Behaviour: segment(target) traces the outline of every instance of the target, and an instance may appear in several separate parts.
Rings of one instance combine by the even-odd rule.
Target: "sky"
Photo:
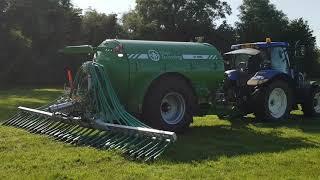
[[[317,38],[317,45],[320,46],[320,21],[319,17],[320,13],[319,14],[320,1],[318,0],[275,0],[269,0],[276,5],[277,9],[282,10],[291,20],[302,17],[309,22],[310,27],[314,32],[314,34]],[[135,8],[135,0],[71,0],[75,6],[85,10],[90,7],[97,10],[98,12],[102,12],[107,14],[114,13],[121,15],[122,13],[127,12]],[[241,4],[243,0],[224,0],[228,2],[232,9],[232,14],[227,17],[227,23],[234,24],[238,20],[238,16],[239,12],[238,8]]]

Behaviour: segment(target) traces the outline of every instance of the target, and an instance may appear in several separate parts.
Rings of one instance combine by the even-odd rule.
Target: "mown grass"
[[[230,121],[218,120],[216,116],[197,117],[189,132],[178,136],[178,141],[155,162],[149,163],[130,161],[120,154],[112,151],[102,151],[87,147],[76,147],[58,142],[44,136],[31,134],[23,130],[8,127],[0,126],[0,179],[22,179],[26,178],[33,179],[196,179],[280,179],[320,179],[320,119],[305,119],[300,111],[294,111],[290,120],[278,123],[256,123],[249,118]],[[0,91],[0,120],[4,120],[13,114],[16,110],[16,106],[20,105],[35,107],[55,99],[62,91],[55,89],[15,89],[11,90]]]

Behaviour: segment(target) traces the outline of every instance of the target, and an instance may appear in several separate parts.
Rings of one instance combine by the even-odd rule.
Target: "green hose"
[[[160,156],[168,146],[176,141],[176,135],[172,132],[156,130],[149,127],[127,112],[121,104],[113,87],[107,73],[102,65],[91,61],[83,64],[77,74],[73,88],[69,96],[63,95],[55,101],[47,105],[34,109],[19,107],[21,111],[3,123],[3,125],[12,126],[25,129],[32,133],[43,134],[50,136],[57,140],[76,145],[86,145],[102,149],[113,149],[118,150],[131,157],[138,159],[142,159],[146,161],[153,160]],[[67,102],[75,102],[77,106],[53,113],[49,109],[50,105],[58,105]]]
[[[107,73],[102,65],[95,62],[90,61],[83,64],[80,69],[77,75],[75,80],[76,88],[73,92],[74,95],[76,95],[78,91],[85,92],[85,96],[90,108],[95,111],[95,118],[98,118],[102,120],[106,123],[117,124],[135,127],[144,127],[149,128],[149,127],[127,112],[121,104],[115,91],[112,86],[111,82]],[[85,84],[81,83],[86,81],[89,82]]]

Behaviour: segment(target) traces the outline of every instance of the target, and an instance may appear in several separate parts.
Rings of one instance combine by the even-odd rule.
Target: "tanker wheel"
[[[195,107],[196,103],[196,98],[194,94],[192,89],[186,81],[182,78],[174,76],[169,76],[162,78],[154,84],[152,86],[149,90],[145,98],[143,106],[143,118],[148,124],[154,128],[164,130],[178,132],[182,132],[186,130],[193,121],[193,111]]]
[[[309,117],[318,116],[320,115],[320,89],[318,88],[314,88],[310,94],[310,96],[306,97],[306,99],[305,103],[302,104],[302,111],[303,111],[305,116]]]
[[[283,82],[285,81],[275,81],[273,82],[263,89],[261,91],[257,96],[257,105],[255,112],[256,117],[260,120],[277,121],[282,120],[287,118],[291,110],[292,105],[291,104],[291,92],[287,83]]]

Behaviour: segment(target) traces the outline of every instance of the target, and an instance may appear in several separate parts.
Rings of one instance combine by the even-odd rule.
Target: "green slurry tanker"
[[[193,116],[200,112],[199,104],[208,103],[224,76],[224,65],[222,57],[215,47],[209,44],[200,43],[121,40],[106,40],[97,47],[87,45],[81,46],[70,46],[60,51],[67,54],[94,54],[93,60],[86,62],[82,65],[73,81],[70,71],[67,72],[70,85],[70,90],[53,102],[45,106],[34,109],[19,106],[19,112],[13,117],[6,121],[3,125],[10,125],[26,129],[33,133],[44,134],[67,143],[79,145],[85,145],[105,149],[116,149],[133,158],[151,160],[156,158],[171,144],[177,140],[175,132],[180,132],[186,129],[193,120]]]
[[[74,80],[69,70],[67,74],[70,86],[62,96],[50,104],[34,109],[19,106],[19,112],[3,124],[26,129],[33,133],[44,134],[70,144],[83,145],[104,149],[116,149],[133,158],[142,159],[146,161],[155,159],[161,155],[170,144],[174,143],[177,139],[175,132],[181,132],[187,129],[192,122],[194,116],[208,114],[210,107],[215,107],[219,118],[242,116],[253,113],[260,119],[276,121],[287,118],[291,110],[296,109],[300,103],[303,111],[306,116],[320,115],[320,91],[316,82],[306,81],[304,74],[295,70],[290,64],[288,52],[289,43],[281,42],[273,42],[268,38],[266,42],[232,45],[232,51],[225,54],[224,59],[214,46],[204,43],[121,40],[106,40],[97,47],[87,45],[66,47],[62,52],[68,54],[89,54],[94,55],[93,60],[84,63],[80,68]]]

